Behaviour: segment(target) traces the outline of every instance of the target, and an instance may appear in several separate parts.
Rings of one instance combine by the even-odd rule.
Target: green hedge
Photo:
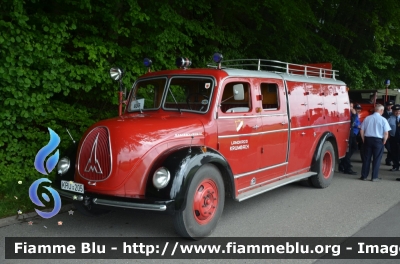
[[[196,27],[201,21],[186,24],[182,17],[174,16],[175,11],[168,5],[160,6],[150,3],[148,12],[143,12],[137,1],[98,1],[94,3],[87,1],[32,1],[4,0],[0,8],[0,58],[0,78],[1,82],[0,97],[3,106],[0,111],[0,199],[8,205],[0,209],[0,216],[15,211],[14,207],[32,209],[32,205],[27,205],[29,185],[35,180],[44,176],[35,170],[33,163],[37,152],[49,142],[48,127],[52,128],[61,137],[60,152],[71,142],[66,130],[67,127],[76,141],[86,128],[98,120],[114,116],[118,113],[117,102],[117,91],[118,85],[109,78],[109,69],[114,66],[122,67],[127,73],[124,78],[125,85],[130,88],[135,77],[147,72],[142,63],[144,56],[150,56],[158,69],[171,67],[177,55],[177,46],[186,56],[191,45],[191,37],[179,31],[195,29],[201,31],[201,27]],[[151,15],[158,19],[157,24],[149,22]],[[174,26],[164,27],[168,21]],[[19,186],[18,181],[24,182]]]

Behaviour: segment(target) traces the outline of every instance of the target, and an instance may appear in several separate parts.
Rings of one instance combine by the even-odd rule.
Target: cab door
[[[289,123],[288,118],[286,96],[283,81],[278,79],[266,79],[264,80],[260,80],[259,84],[261,97],[259,102],[260,108],[260,115],[262,122],[262,126],[259,131],[262,133],[261,140],[261,148],[260,170],[263,170],[263,181],[284,175],[286,171],[288,147],[288,136],[289,132],[288,127]]]
[[[219,97],[218,118],[217,117],[218,131],[218,148],[222,155],[228,160],[234,175],[237,188],[251,185],[251,182],[254,176],[254,172],[259,169],[260,156],[261,151],[260,142],[261,135],[258,129],[261,125],[261,117],[256,113],[253,101],[255,96],[252,90],[253,85],[249,79],[241,79],[232,78],[227,81],[222,89],[222,93]],[[235,100],[233,93],[233,86],[242,84],[244,89],[244,100]]]

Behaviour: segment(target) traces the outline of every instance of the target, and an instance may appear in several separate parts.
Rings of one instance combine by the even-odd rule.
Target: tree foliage
[[[136,78],[147,70],[141,65],[144,57],[152,58],[155,69],[173,68],[176,56],[189,56],[196,67],[204,67],[215,51],[221,51],[225,58],[262,58],[300,63],[331,62],[340,72],[340,79],[345,81],[351,88],[383,88],[383,79],[392,79],[392,86],[399,86],[400,1],[392,0],[282,0],[272,0],[256,1],[251,4],[244,0],[222,0],[218,1],[188,0],[149,1],[141,0],[92,1],[87,0],[3,0],[0,9],[0,78],[1,82],[0,99],[3,105],[0,111],[0,193],[3,193],[19,180],[31,181],[42,176],[33,168],[33,161],[37,151],[49,141],[47,126],[59,134],[62,140],[60,148],[64,148],[70,141],[65,128],[69,129],[74,138],[78,139],[85,129],[95,121],[115,115],[117,111],[117,86],[108,76],[109,67],[118,66],[126,70],[125,85],[129,87]]]

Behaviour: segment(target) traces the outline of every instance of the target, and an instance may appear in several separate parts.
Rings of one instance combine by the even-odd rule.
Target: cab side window
[[[225,86],[220,105],[221,105],[221,111],[225,113],[239,113],[250,112],[251,108],[251,101],[250,86],[248,83],[238,82],[231,82],[233,83],[229,83]],[[233,92],[233,87],[236,85],[243,85],[244,96],[243,100],[235,100]]]
[[[262,83],[261,86],[262,101],[262,105],[264,110],[275,110],[279,109],[278,90],[278,85],[274,83]]]

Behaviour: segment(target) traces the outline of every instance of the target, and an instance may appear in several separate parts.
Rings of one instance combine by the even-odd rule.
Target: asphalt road
[[[325,189],[317,189],[298,183],[292,184],[255,197],[240,203],[230,200],[226,201],[222,217],[212,237],[368,237],[400,237],[400,182],[396,182],[395,178],[400,176],[400,172],[389,172],[390,167],[381,164],[380,175],[384,180],[380,182],[360,181],[361,163],[358,159],[359,155],[355,153],[353,163],[353,170],[358,171],[358,175],[346,175],[337,172],[331,185]],[[48,220],[38,217],[17,221],[10,221],[0,220],[0,231],[1,237],[145,237],[175,237],[171,216],[148,211],[119,211],[97,218],[88,218],[76,212],[72,215],[67,212],[61,213]],[[271,263],[362,263],[399,263],[399,260],[318,260],[314,259],[294,260],[277,259],[261,261]],[[56,260],[58,264],[71,263],[159,263],[160,260],[149,259],[145,260],[126,260]],[[200,263],[206,262],[217,263],[259,263],[261,260],[162,260],[162,263]],[[0,239],[0,263],[12,264],[17,263],[54,263],[54,260],[5,260],[5,239]],[[57,225],[58,221],[63,221],[62,226]],[[33,221],[33,225],[28,225],[27,221]]]

